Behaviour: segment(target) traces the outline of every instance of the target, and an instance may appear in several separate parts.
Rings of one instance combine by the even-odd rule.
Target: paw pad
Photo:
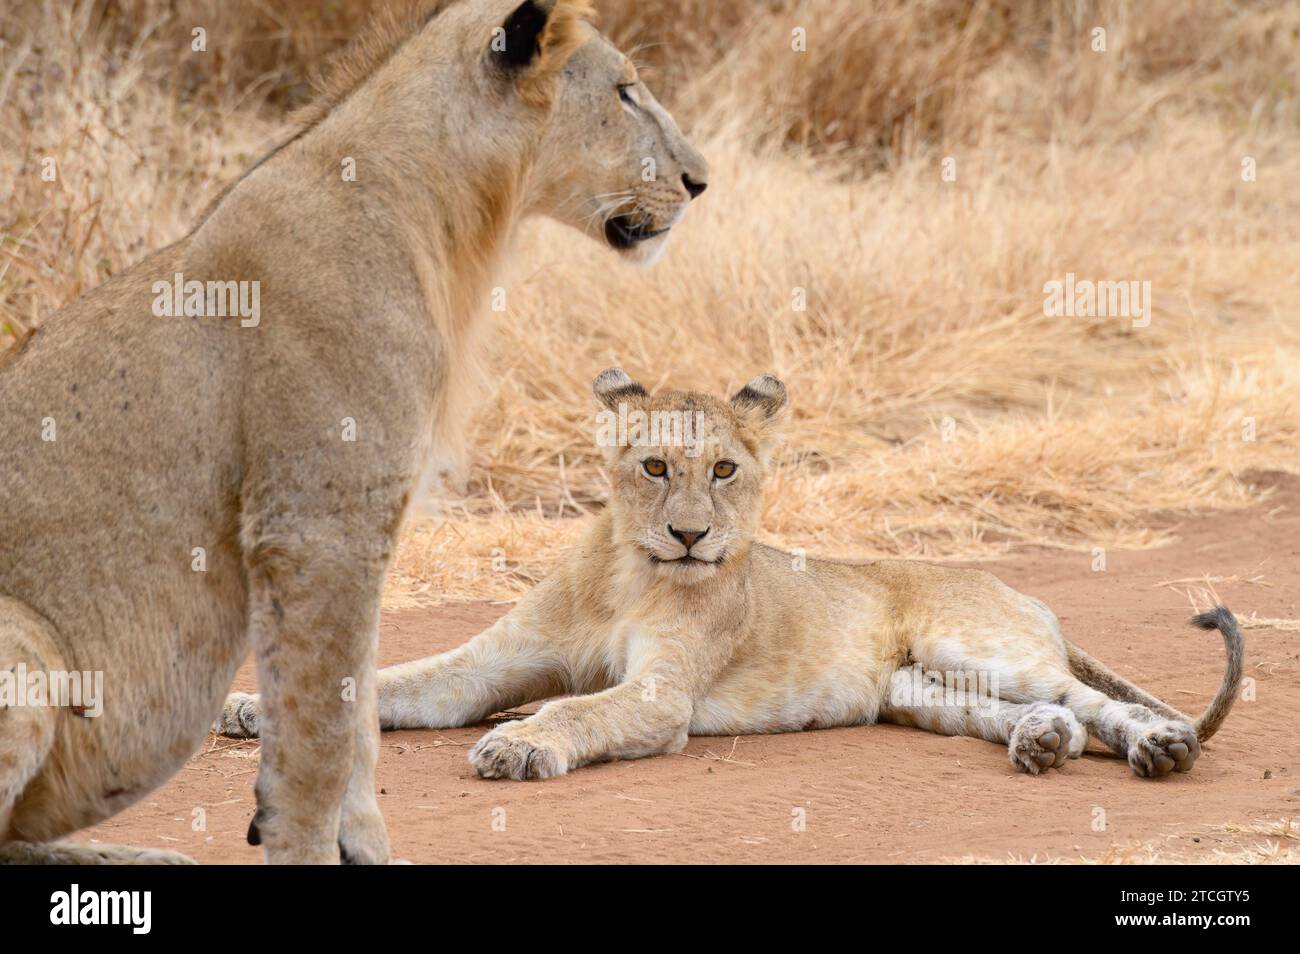
[[[1163,721],[1152,726],[1144,727],[1142,733],[1130,747],[1128,754],[1128,760],[1135,773],[1143,777],[1161,777],[1173,771],[1189,772],[1200,753],[1200,746],[1193,726],[1189,723],[1173,721]]]
[[[1009,745],[1009,754],[1011,763],[1035,775],[1062,764],[1069,758],[1077,756],[1081,751],[1087,735],[1069,710],[1057,705],[1042,704],[1033,707],[1023,715],[1013,730]]]

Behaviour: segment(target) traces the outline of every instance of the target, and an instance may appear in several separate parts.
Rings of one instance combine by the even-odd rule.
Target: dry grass
[[[1187,600],[1193,614],[1202,613],[1224,603],[1217,590],[1217,585],[1223,584],[1271,586],[1261,573],[1248,576],[1235,575],[1227,577],[1206,575],[1199,577],[1159,582],[1155,586],[1166,586],[1183,593]],[[1256,611],[1249,616],[1239,617],[1238,621],[1240,629],[1269,629],[1286,632],[1300,631],[1300,619],[1265,617],[1260,617]]]
[[[619,362],[647,382],[723,390],[767,369],[788,381],[796,411],[763,526],[768,539],[831,554],[983,557],[1015,545],[1142,547],[1166,540],[1162,515],[1248,505],[1260,497],[1245,475],[1256,469],[1300,470],[1300,276],[1300,156],[1293,148],[1300,119],[1294,64],[1300,51],[1300,8],[1284,2],[983,2],[979,0],[621,0],[599,4],[607,28],[629,45],[712,160],[711,186],[656,269],[638,272],[547,222],[525,228],[498,327],[497,391],[477,418],[476,460],[441,515],[417,521],[401,544],[391,598],[512,598],[546,571],[576,534],[573,517],[600,504],[605,485],[593,444],[588,382],[602,367]],[[203,205],[278,136],[311,68],[352,32],[370,3],[121,0],[64,4],[16,0],[0,26],[0,348],[63,303],[183,232]],[[1069,272],[1086,279],[1151,281],[1154,312],[1148,328],[1121,319],[1044,317],[1043,284]],[[209,53],[189,52],[193,26],[207,27]],[[1092,27],[1106,27],[1107,52],[1090,50]],[[43,156],[58,161],[58,181],[41,181]],[[790,49],[794,29],[806,30],[807,52]],[[956,182],[940,177],[944,157],[956,160]],[[1245,156],[1256,161],[1257,181],[1242,181]],[[807,310],[791,307],[795,288],[806,289]]]
[[[1189,843],[1189,834],[1169,836],[1164,845],[1144,842],[1120,843],[1095,856],[1082,854],[1070,857],[1008,854],[1004,859],[969,855],[951,859],[949,863],[964,865],[1052,865],[1073,864],[1096,865],[1300,865],[1300,829],[1293,818],[1279,820],[1233,823],[1212,827],[1196,838],[1199,845]]]

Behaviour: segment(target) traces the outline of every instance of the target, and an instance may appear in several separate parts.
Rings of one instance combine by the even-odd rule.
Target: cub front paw
[[[1194,727],[1190,723],[1167,720],[1143,728],[1142,732],[1130,746],[1127,759],[1134,772],[1143,777],[1159,777],[1174,771],[1185,772],[1190,771],[1194,762],[1201,752]]]
[[[1015,726],[1009,744],[1009,754],[1011,763],[1033,774],[1038,774],[1049,768],[1061,766],[1067,758],[1078,757],[1087,741],[1086,733],[1071,711],[1059,705],[1043,703],[1030,709]]]
[[[226,697],[222,712],[213,727],[218,734],[234,738],[256,738],[259,734],[258,722],[259,706],[259,697],[254,694],[235,692]]]
[[[559,746],[549,742],[524,721],[516,721],[501,725],[481,738],[469,752],[469,760],[482,778],[509,778],[519,780],[549,778],[564,774],[568,768],[567,756]]]

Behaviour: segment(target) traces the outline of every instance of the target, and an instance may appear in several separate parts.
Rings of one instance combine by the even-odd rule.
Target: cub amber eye
[[[651,458],[643,461],[643,467],[647,475],[657,478],[665,477],[667,470],[667,465],[663,460],[656,458]]]
[[[721,480],[729,478],[735,473],[736,467],[735,463],[728,460],[724,460],[716,463],[713,469],[713,473],[714,477]]]

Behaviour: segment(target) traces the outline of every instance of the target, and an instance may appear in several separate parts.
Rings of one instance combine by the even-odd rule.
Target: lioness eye
[[[648,458],[643,463],[643,468],[647,475],[656,478],[660,478],[666,475],[667,469],[667,465],[663,460],[656,458]]]
[[[724,460],[716,463],[713,469],[714,477],[721,480],[727,479],[733,475],[736,469],[735,463],[728,460]]]
[[[630,84],[619,84],[617,88],[620,99],[627,104],[635,106],[636,104],[634,100],[629,92]]]

